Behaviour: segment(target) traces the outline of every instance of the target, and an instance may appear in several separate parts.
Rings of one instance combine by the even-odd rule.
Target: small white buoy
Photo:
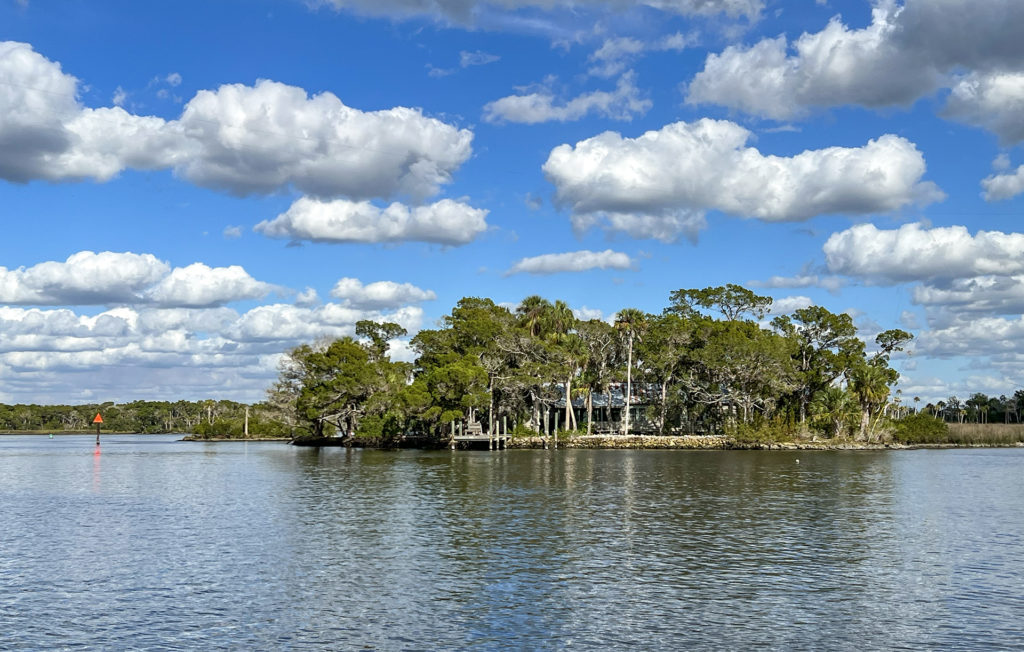
[[[799,461],[801,460],[797,459],[795,460],[796,464],[798,464],[801,462]]]

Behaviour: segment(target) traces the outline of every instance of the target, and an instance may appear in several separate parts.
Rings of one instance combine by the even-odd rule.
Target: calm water
[[[0,437],[0,648],[475,649],[834,649],[1011,648],[1024,646],[1024,450],[861,452],[508,451],[496,452],[309,450],[278,443],[181,443],[173,437],[106,437],[98,455],[90,437]]]

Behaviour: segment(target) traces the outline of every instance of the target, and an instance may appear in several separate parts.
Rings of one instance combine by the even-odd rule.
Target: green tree
[[[314,437],[322,437],[329,434],[331,428],[346,433],[354,432],[365,403],[377,385],[370,352],[349,336],[333,341],[321,350],[304,345],[292,350],[289,355],[298,366],[300,373],[296,410],[299,421]]]
[[[627,346],[627,387],[625,395],[625,410],[623,430],[624,435],[630,433],[630,419],[632,388],[633,349],[635,341],[642,336],[648,325],[649,315],[635,308],[627,308],[618,312],[615,321],[616,328],[625,335]]]
[[[595,392],[610,395],[610,385],[615,367],[619,364],[618,351],[619,353],[618,340],[615,328],[603,321],[595,319],[580,323],[577,327],[578,334],[586,350],[586,366],[584,372],[584,379],[587,391],[587,435],[592,434],[593,410],[593,396]]]
[[[873,438],[874,430],[871,426],[871,419],[874,415],[877,420],[886,404],[890,389],[889,384],[893,380],[885,368],[870,364],[860,364],[853,369],[850,374],[850,387],[859,402],[861,409],[861,420],[857,439],[867,441]]]
[[[674,291],[670,294],[671,306],[665,311],[683,316],[689,316],[696,312],[694,306],[717,310],[728,321],[738,321],[749,315],[756,319],[764,319],[773,301],[770,297],[760,296],[746,288],[733,284],[722,286],[699,289],[682,289]]]
[[[850,316],[844,313],[834,314],[819,305],[796,310],[791,316],[783,315],[772,320],[772,325],[779,333],[795,342],[794,353],[796,392],[800,423],[805,423],[807,407],[814,394],[828,387],[847,372],[859,361],[863,359],[864,345],[856,336],[856,329]]]
[[[816,394],[810,406],[811,414],[827,423],[828,437],[841,437],[847,421],[856,409],[856,403],[854,399],[846,389],[836,386],[832,386],[820,391]]]

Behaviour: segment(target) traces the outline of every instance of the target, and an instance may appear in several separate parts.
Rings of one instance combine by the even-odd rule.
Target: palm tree
[[[516,309],[516,313],[519,317],[522,325],[526,326],[531,335],[535,337],[540,336],[544,329],[547,314],[553,307],[549,301],[538,295],[532,295],[525,298]]]
[[[858,438],[864,440],[869,438],[868,430],[872,410],[884,405],[889,393],[889,377],[883,368],[873,365],[862,365],[852,371],[850,386],[861,407],[862,415]]]
[[[548,339],[555,349],[557,355],[566,366],[565,395],[566,404],[565,421],[566,430],[576,429],[576,421],[572,406],[572,380],[578,371],[585,363],[586,351],[580,338],[573,332],[578,321],[571,309],[564,301],[558,300],[546,310],[543,319]]]
[[[640,310],[633,308],[627,308],[620,311],[616,316],[615,323],[617,328],[626,334],[628,345],[627,372],[627,388],[625,398],[625,413],[623,433],[628,435],[630,430],[631,384],[632,355],[634,340],[639,339],[647,325],[647,314]]]
[[[842,431],[844,423],[854,407],[853,398],[848,391],[840,387],[831,386],[817,393],[810,406],[812,414],[825,419],[830,423],[831,437],[837,437]]]

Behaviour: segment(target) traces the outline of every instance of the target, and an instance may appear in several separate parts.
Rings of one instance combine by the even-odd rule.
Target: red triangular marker
[[[96,424],[100,423],[103,423],[103,420],[99,412],[96,416],[93,420],[92,423]]]

